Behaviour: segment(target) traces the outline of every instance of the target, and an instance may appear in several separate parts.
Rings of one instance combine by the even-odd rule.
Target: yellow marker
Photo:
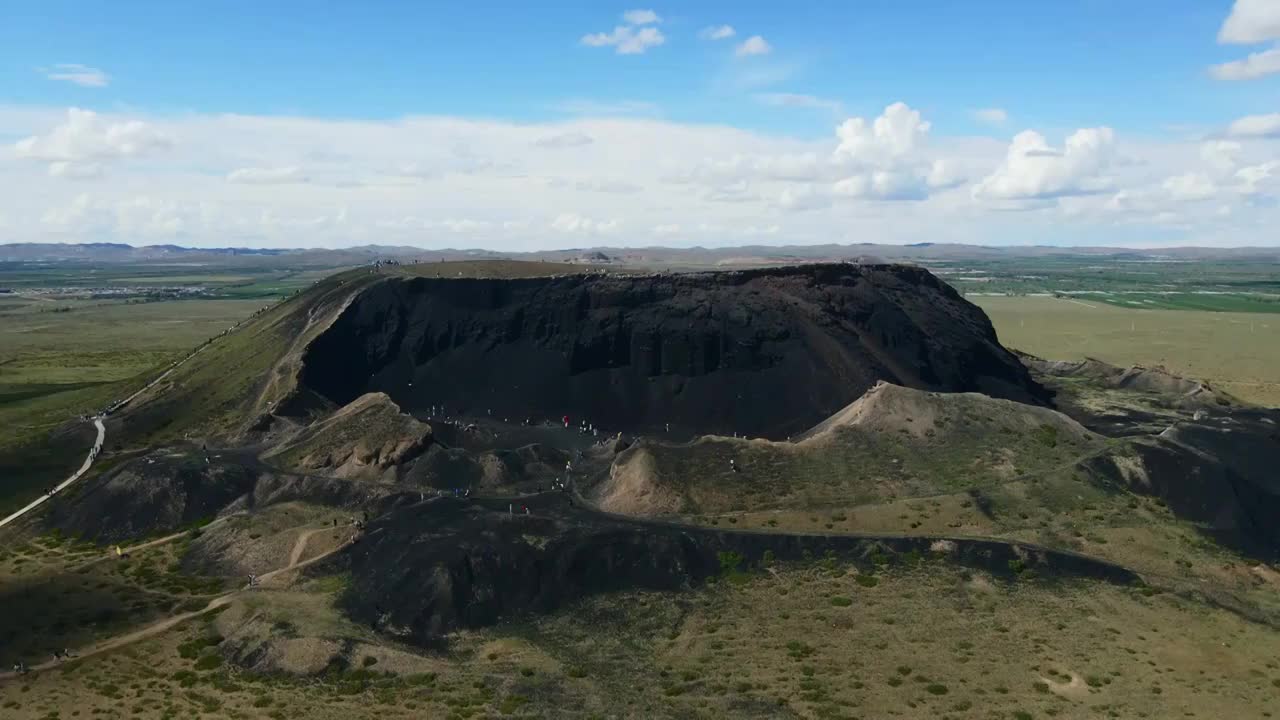
[[[114,546],[114,547],[117,557],[121,557],[122,556],[122,552],[119,546],[118,545]]]

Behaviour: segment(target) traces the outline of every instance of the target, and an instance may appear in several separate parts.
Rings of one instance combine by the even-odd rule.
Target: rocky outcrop
[[[881,379],[919,389],[975,392],[1042,405],[1051,397],[999,343],[985,314],[935,277],[921,268],[891,265],[826,264],[732,272],[644,275],[593,274],[517,279],[394,277],[366,288],[307,349],[301,378],[305,387],[341,405],[369,391],[382,391],[410,411],[435,405],[458,411],[518,418],[585,418],[604,428],[641,432],[667,426],[691,434],[713,432],[781,437],[804,430],[852,401]]]
[[[461,501],[445,498],[398,508],[373,520],[364,539],[346,551],[340,560],[353,578],[343,602],[350,615],[380,631],[426,645],[437,643],[455,630],[485,626],[522,613],[548,612],[585,595],[629,588],[673,590],[695,585],[728,569],[750,570],[769,556],[782,561],[832,556],[870,571],[876,564],[939,558],[1008,578],[1032,569],[1040,576],[1089,577],[1122,584],[1139,580],[1130,570],[1088,557],[1011,542],[970,538],[835,536],[737,532],[628,520],[569,506],[567,495],[546,494],[522,500],[509,510],[507,501]],[[531,514],[521,512],[526,502]]]
[[[400,408],[384,393],[369,393],[354,400],[330,415],[307,426],[294,436],[266,453],[263,458],[290,470],[344,477],[375,477],[418,456],[432,443],[431,427],[401,412]]]

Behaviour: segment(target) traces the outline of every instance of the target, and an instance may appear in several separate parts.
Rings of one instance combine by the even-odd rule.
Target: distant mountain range
[[[135,246],[118,243],[17,243],[0,245],[0,262],[73,262],[112,263],[149,262],[239,264],[285,264],[293,266],[339,266],[360,264],[382,259],[434,261],[459,259],[500,258],[603,264],[695,266],[741,266],[838,260],[931,261],[997,260],[1015,258],[1093,256],[1114,259],[1157,260],[1256,260],[1280,263],[1280,248],[1252,247],[1230,248],[1183,247],[1154,249],[1030,246],[1001,247],[937,243],[903,245],[853,244],[849,245],[701,247],[685,248],[652,247],[634,248],[593,247],[520,253],[500,252],[481,249],[427,249],[414,247],[369,245],[338,249],[214,248],[191,248],[174,245]]]

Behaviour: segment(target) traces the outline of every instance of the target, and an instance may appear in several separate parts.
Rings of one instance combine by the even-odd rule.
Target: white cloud
[[[1280,46],[1263,51],[1252,53],[1244,59],[1216,65],[1210,68],[1211,75],[1217,79],[1224,80],[1244,80],[1253,79],[1280,72]]]
[[[699,34],[703,39],[714,40],[719,40],[731,38],[736,35],[735,29],[729,25],[721,25],[719,26],[711,26],[703,29]]]
[[[304,183],[309,180],[304,173],[297,167],[259,168],[250,167],[237,169],[229,173],[226,178],[228,182],[246,184],[269,184]]]
[[[48,167],[49,176],[80,180],[97,178],[103,175],[102,165],[98,163],[56,161],[50,163]]]
[[[777,107],[786,107],[815,109],[838,112],[842,109],[842,104],[837,101],[811,95],[788,93],[762,93],[755,96],[756,100],[766,105]]]
[[[820,190],[815,189],[814,185],[797,185],[783,190],[778,199],[777,205],[782,209],[789,211],[802,211],[820,209],[830,206],[831,202],[830,195]]]
[[[1031,199],[1048,200],[1066,196],[1097,193],[1111,188],[1111,180],[1104,175],[1114,156],[1114,133],[1109,127],[1080,129],[1067,138],[1063,150],[1052,149],[1041,134],[1033,131],[1024,131],[1013,138],[1003,163],[990,175],[976,185],[972,192],[974,199],[1016,200]]]
[[[66,121],[44,135],[33,135],[17,142],[14,146],[15,154],[20,157],[53,162],[75,162],[135,157],[166,147],[170,144],[167,138],[145,122],[131,121],[103,124],[95,112],[72,108],[67,111]]]
[[[562,213],[555,218],[550,225],[551,229],[562,233],[585,234],[608,234],[617,231],[621,223],[615,219],[604,221],[597,220],[574,213]]]
[[[1233,122],[1228,126],[1227,134],[1234,137],[1245,138],[1280,137],[1280,112],[1270,114],[1245,116]]]
[[[622,194],[631,194],[641,192],[643,187],[624,181],[598,178],[582,180],[575,183],[574,188],[581,191]]]
[[[849,118],[836,128],[838,143],[832,157],[843,170],[843,177],[832,186],[832,193],[844,197],[881,200],[915,201],[927,198],[931,190],[955,186],[960,180],[954,167],[940,160],[931,161],[923,155],[931,123],[923,120],[919,112],[900,102],[887,106],[881,115],[870,122],[860,117]]]
[[[728,127],[620,117],[570,118],[548,122],[514,122],[456,117],[410,117],[381,121],[197,114],[157,115],[101,113],[93,119],[96,136],[106,137],[106,128],[137,123],[172,141],[159,153],[142,144],[48,143],[53,128],[67,122],[66,110],[0,107],[0,135],[40,139],[22,147],[41,162],[0,162],[0,213],[6,217],[6,238],[80,241],[163,242],[200,246],[315,247],[370,244],[487,247],[502,251],[582,246],[588,237],[616,247],[650,244],[656,240],[712,246],[740,243],[749,236],[768,243],[907,242],[1137,243],[1158,235],[1164,244],[1210,238],[1217,244],[1275,243],[1267,229],[1280,224],[1280,145],[1264,138],[1128,141],[1118,156],[1079,188],[1113,188],[1109,194],[972,199],[973,178],[982,181],[1005,162],[1009,144],[987,137],[934,136],[926,118],[903,104],[862,120],[853,118],[828,139],[801,139]],[[1064,164],[1076,157],[1072,145],[1030,147],[1026,153],[1036,163]],[[309,178],[307,182],[228,183],[236,169],[266,171],[271,179]],[[540,140],[580,136],[593,140],[564,151],[548,150]],[[1172,197],[1207,195],[1205,178],[1215,187],[1213,198],[1195,202]],[[108,172],[111,181],[69,180]]]
[[[1243,149],[1242,145],[1238,142],[1223,140],[1216,140],[1203,143],[1200,149],[1200,158],[1218,174],[1229,172],[1237,166],[1239,157]]]
[[[98,88],[107,86],[110,81],[110,76],[99,69],[79,64],[59,64],[49,68],[41,69],[48,79],[58,81],[67,82],[84,87],[91,87]]]
[[[590,144],[594,141],[590,136],[580,132],[570,132],[547,136],[537,139],[534,143],[536,146],[546,148],[561,148],[578,147]]]
[[[616,53],[624,55],[633,54],[644,54],[649,48],[663,45],[666,37],[655,27],[616,26],[611,33],[599,33],[584,35],[581,40],[582,44],[593,47],[599,47],[612,46],[616,48]]]
[[[1173,198],[1177,200],[1203,200],[1212,198],[1218,192],[1213,180],[1203,173],[1191,172],[1180,175],[1169,177],[1163,182],[1163,188]]]
[[[762,36],[756,35],[749,38],[735,48],[735,55],[740,57],[764,55],[768,54],[772,51],[772,47]]]
[[[844,156],[856,162],[878,162],[908,154],[923,142],[931,126],[929,122],[922,121],[920,113],[900,101],[889,106],[871,124],[861,117],[849,118],[835,130],[840,141],[836,151],[837,155]]]
[[[1220,43],[1245,44],[1252,44],[1280,38],[1280,4],[1272,0],[1236,0],[1229,15],[1220,29],[1218,39]]]
[[[1004,109],[998,108],[985,108],[972,111],[975,120],[983,124],[998,127],[1004,125],[1008,119],[1008,114]]]
[[[661,23],[661,18],[653,10],[645,9],[636,9],[624,12],[622,17],[625,22],[631,25],[647,25]]]
[[[661,224],[653,227],[652,230],[653,234],[663,236],[667,236],[679,234],[681,231],[681,226],[678,224]]]

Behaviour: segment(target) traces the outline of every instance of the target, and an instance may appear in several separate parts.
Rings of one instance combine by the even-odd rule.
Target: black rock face
[[[384,391],[408,411],[443,405],[450,414],[487,413],[514,418],[587,420],[606,430],[649,431],[671,425],[673,431],[779,437],[802,431],[851,402],[879,380],[934,391],[973,391],[1034,404],[1047,404],[1051,396],[999,342],[985,314],[927,271],[907,266],[830,264],[746,271],[636,276],[586,275],[524,279],[388,279],[364,291],[306,353],[302,381],[307,388],[341,405],[368,391]]]
[[[1123,584],[1139,580],[1130,570],[1099,560],[1017,543],[971,538],[825,535],[737,532],[620,518],[572,505],[564,494],[549,493],[512,500],[458,500],[443,498],[403,505],[381,514],[371,523],[365,537],[332,561],[351,573],[352,582],[342,602],[356,620],[422,645],[435,645],[456,629],[483,627],[521,614],[549,612],[586,595],[632,588],[671,590],[694,586],[729,570],[748,571],[759,566],[767,554],[780,561],[833,557],[872,570],[877,563],[918,562],[931,559],[985,570],[1004,578],[1032,569],[1040,577],[1087,577]]]

